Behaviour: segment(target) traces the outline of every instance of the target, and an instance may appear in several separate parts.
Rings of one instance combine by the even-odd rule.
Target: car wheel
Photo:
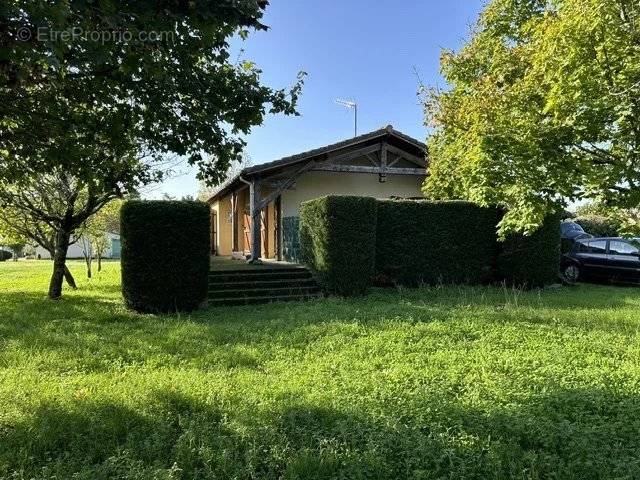
[[[579,280],[580,274],[580,270],[578,266],[574,264],[570,264],[564,268],[563,274],[566,279],[571,282],[575,282]]]

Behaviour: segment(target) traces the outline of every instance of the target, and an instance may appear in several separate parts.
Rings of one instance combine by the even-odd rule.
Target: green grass
[[[90,281],[83,278],[80,262],[71,265],[81,288],[55,303],[45,299],[50,262],[0,262],[0,477],[13,479],[208,478],[228,479],[267,478],[524,478],[640,478],[640,293],[637,289],[592,285],[554,291],[520,293],[493,288],[446,287],[429,289],[377,291],[363,299],[328,299],[304,303],[210,309],[187,316],[138,315],[124,310],[119,291],[119,264],[109,263]]]

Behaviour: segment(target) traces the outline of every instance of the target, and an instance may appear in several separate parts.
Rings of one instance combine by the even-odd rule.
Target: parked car
[[[561,239],[575,240],[585,238],[592,238],[592,235],[588,234],[580,225],[574,222],[566,221],[567,222],[562,222],[560,226],[561,230]]]
[[[636,283],[640,282],[640,239],[606,238],[583,238],[575,241],[570,251],[562,256],[562,272],[569,281],[576,281],[580,279],[589,280],[604,280]]]

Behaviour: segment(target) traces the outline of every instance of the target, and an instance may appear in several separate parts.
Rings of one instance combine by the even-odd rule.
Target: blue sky
[[[271,27],[268,32],[254,32],[247,41],[234,43],[235,48],[244,50],[242,58],[253,61],[263,70],[263,83],[275,87],[285,87],[294,83],[297,71],[304,70],[308,75],[300,102],[298,117],[270,116],[246,138],[248,143],[247,152],[255,165],[348,138],[353,135],[353,112],[335,104],[336,97],[357,100],[359,112],[358,129],[360,134],[391,123],[398,130],[422,140],[426,139],[427,131],[423,124],[423,113],[416,96],[418,81],[414,69],[425,84],[445,86],[438,70],[441,48],[460,48],[484,4],[484,0],[404,0],[400,1],[330,0],[272,0],[263,21]],[[149,195],[156,197],[164,193],[179,197],[197,192],[197,183],[191,168],[182,165],[178,176],[166,181]]]

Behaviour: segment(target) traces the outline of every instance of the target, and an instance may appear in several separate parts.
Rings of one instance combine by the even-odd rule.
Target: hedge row
[[[469,202],[447,202],[403,201],[384,200],[378,203],[376,254],[376,279],[385,283],[391,282],[406,285],[445,283],[479,283],[491,280],[496,249],[496,227],[499,217],[497,209],[482,208]]]
[[[122,290],[126,305],[137,311],[154,313],[176,311],[192,311],[207,300],[210,242],[210,217],[209,208],[205,203],[188,201],[127,201],[121,209],[121,248]]]
[[[542,226],[530,236],[518,235],[511,235],[503,242],[499,243],[500,250],[497,258],[496,273],[498,279],[512,285],[522,285],[530,287],[537,287],[557,281],[560,259],[560,228],[561,214],[548,216]]]
[[[476,284],[497,281],[533,287],[556,282],[560,255],[559,216],[549,217],[544,226],[532,236],[513,235],[503,242],[497,240],[496,227],[502,214],[497,208],[482,208],[472,203],[459,201],[447,202],[376,200],[370,198],[329,196],[303,203],[300,216],[302,261],[317,273],[324,288],[331,293],[346,295],[365,293],[372,283],[395,284],[414,286],[419,284],[456,283]]]
[[[316,277],[325,291],[340,295],[357,295],[367,293],[374,272],[375,258],[371,253],[375,251],[376,241],[376,200],[368,197],[344,196],[329,196],[302,203],[300,211],[300,257],[302,262],[307,265],[316,273]]]

